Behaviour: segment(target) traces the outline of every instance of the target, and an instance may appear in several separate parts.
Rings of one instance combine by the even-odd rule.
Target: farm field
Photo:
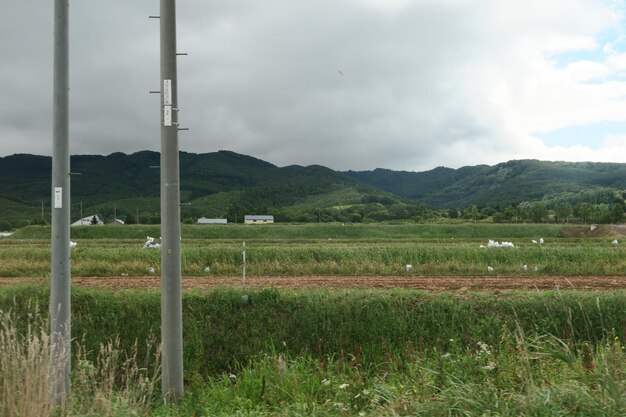
[[[590,229],[584,226],[526,225],[309,224],[260,226],[184,226],[182,230],[185,397],[179,405],[161,405],[158,361],[154,355],[160,327],[159,250],[142,248],[147,236],[158,236],[158,228],[144,226],[72,228],[72,240],[78,243],[72,251],[72,326],[76,356],[72,375],[76,396],[64,415],[239,416],[505,416],[534,415],[621,416],[626,414],[626,256],[620,227]],[[6,394],[0,400],[0,415],[47,415],[49,404],[13,391],[22,369],[34,369],[33,352],[46,357],[45,328],[46,315],[32,311],[49,303],[49,227],[28,227],[0,241],[0,339],[0,358],[11,355],[12,361],[0,360],[0,387]],[[248,303],[242,299],[242,242],[246,241]],[[42,413],[30,414],[17,406],[22,398]],[[489,240],[513,242],[513,247],[486,247]],[[45,393],[47,387],[32,383],[39,391]],[[13,359],[21,351],[23,363]]]
[[[521,288],[543,288],[541,277],[562,277],[553,282],[561,288],[621,287],[626,270],[626,244],[619,244],[621,229],[598,229],[592,233],[585,227],[567,227],[555,225],[428,225],[402,224],[318,225],[317,224],[257,226],[232,225],[222,226],[185,226],[182,231],[183,275],[189,285],[195,284],[202,287],[214,287],[221,282],[227,284],[231,281],[228,277],[242,276],[242,243],[246,241],[247,271],[251,285],[273,285],[288,286],[289,277],[293,277],[294,287],[306,286],[305,282],[333,286],[333,280],[313,277],[337,277],[336,286],[361,288],[369,283],[374,287],[424,288],[428,280],[420,277],[432,277],[433,284],[451,282],[450,288],[472,288],[472,281],[460,277],[482,277],[488,288],[494,287],[487,278],[497,278],[512,289],[517,281]],[[72,277],[112,277],[111,286],[135,288],[140,282],[150,283],[149,276],[160,277],[160,249],[143,249],[147,236],[158,236],[158,228],[137,226],[112,227],[84,227],[72,229],[72,238],[77,244],[71,255]],[[29,227],[0,242],[0,277],[44,278],[48,276],[50,258],[49,227]],[[512,243],[515,247],[487,247],[489,240]],[[406,277],[416,278],[414,287]],[[6,285],[11,280],[1,279]],[[577,277],[565,282],[564,278]]]

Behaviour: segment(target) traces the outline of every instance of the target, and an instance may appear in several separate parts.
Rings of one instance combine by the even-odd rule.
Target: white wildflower
[[[496,363],[495,362],[489,361],[487,365],[482,368],[485,369],[489,371],[493,371],[496,367]]]
[[[491,355],[491,348],[488,344],[481,341],[478,341],[477,344],[479,348],[478,353],[480,354]]]

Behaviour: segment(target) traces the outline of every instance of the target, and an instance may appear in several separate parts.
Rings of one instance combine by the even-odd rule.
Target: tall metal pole
[[[69,131],[68,111],[69,107],[69,74],[68,17],[69,0],[54,0],[54,53],[53,76],[53,131],[52,196],[51,269],[50,328],[50,368],[51,398],[55,405],[61,405],[70,394],[70,353],[71,349],[70,296],[70,183]]]
[[[175,401],[183,396],[182,309],[181,279],[180,206],[178,124],[177,74],[176,51],[176,0],[160,0],[161,117],[161,234],[162,238],[161,257],[161,304],[162,368],[162,393],[167,401]]]

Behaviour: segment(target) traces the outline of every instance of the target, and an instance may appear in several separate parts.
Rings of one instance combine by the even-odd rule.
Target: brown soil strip
[[[253,289],[267,288],[296,289],[414,289],[432,291],[488,291],[511,290],[553,290],[557,289],[602,290],[626,289],[626,276],[545,276],[535,277],[513,276],[485,276],[463,277],[439,276],[428,277],[424,276],[280,276],[276,277],[264,276],[262,277],[247,277],[247,287]],[[80,287],[113,289],[158,289],[160,285],[160,277],[148,276],[150,277],[72,277],[72,284]],[[242,283],[241,277],[183,277],[183,289],[241,288]],[[0,285],[8,285],[31,282],[47,282],[42,278],[0,278]]]

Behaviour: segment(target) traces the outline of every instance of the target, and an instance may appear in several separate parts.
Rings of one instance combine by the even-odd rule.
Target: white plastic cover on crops
[[[487,245],[486,247],[498,247],[511,248],[515,246],[512,242],[502,241],[501,243],[497,241],[491,240],[489,240]],[[481,248],[485,248],[485,246],[484,245],[480,245]]]

